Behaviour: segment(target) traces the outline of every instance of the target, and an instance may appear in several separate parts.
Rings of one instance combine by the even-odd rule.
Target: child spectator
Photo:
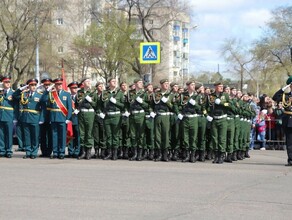
[[[257,140],[260,141],[260,150],[266,150],[265,146],[266,140],[265,138],[266,134],[266,117],[267,111],[268,110],[265,109],[261,110],[257,117],[256,122],[256,126],[258,135],[257,136]]]

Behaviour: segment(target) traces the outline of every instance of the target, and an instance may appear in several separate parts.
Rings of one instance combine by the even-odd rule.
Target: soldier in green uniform
[[[189,162],[193,163],[197,161],[196,160],[195,154],[197,147],[198,121],[198,111],[201,110],[201,106],[199,104],[200,100],[200,96],[198,94],[195,89],[195,80],[190,80],[186,82],[187,89],[188,90],[180,94],[179,101],[179,111],[178,118],[181,122],[182,126],[181,127],[183,135],[183,151],[182,162]]]
[[[120,140],[119,142],[120,133],[119,135],[120,130],[121,118],[121,112],[124,108],[124,96],[121,91],[117,89],[116,84],[116,79],[111,77],[108,81],[109,84],[107,89],[104,90],[101,97],[102,103],[102,113],[99,115],[104,118],[104,123],[106,138],[106,145],[108,153],[104,159],[106,160],[110,159],[117,160],[117,151],[119,146]]]
[[[94,145],[95,149],[95,157],[103,159],[105,156],[106,147],[105,144],[105,138],[104,127],[103,118],[100,117],[100,113],[102,113],[102,107],[101,96],[104,89],[104,84],[101,82],[97,82],[95,86],[96,87],[96,91],[97,99],[95,109],[95,116],[93,128]],[[99,148],[100,150],[100,156],[99,153]]]
[[[145,137],[144,135],[146,150],[148,150],[148,158],[149,160],[153,160],[154,158],[154,119],[156,115],[153,111],[152,107],[153,99],[153,85],[150,83],[149,83],[145,85],[146,99],[147,104],[148,102],[148,107],[145,111]]]
[[[173,114],[170,115],[170,143],[171,149],[170,154],[171,160],[175,161],[178,159],[180,147],[180,120],[178,120],[177,116],[178,115],[173,113]],[[178,99],[179,95],[178,90],[179,88],[178,83],[174,82],[173,81],[170,85],[171,89],[171,95],[174,97],[175,101],[175,103]]]
[[[37,156],[39,145],[39,125],[44,123],[44,116],[43,111],[46,107],[46,103],[42,100],[42,93],[37,92],[36,88],[38,81],[37,79],[29,79],[26,84],[28,85],[29,89],[28,91],[22,91],[24,87],[19,88],[13,95],[16,100],[20,100],[20,104],[22,105],[22,112],[20,120],[23,126],[24,132],[24,143],[26,154],[23,158],[25,159],[28,158],[35,159]]]
[[[170,115],[177,111],[177,107],[174,101],[174,97],[169,90],[169,81],[166,79],[161,79],[160,82],[160,90],[154,93],[154,99],[153,97],[154,105],[154,111],[156,114],[154,125],[155,135],[155,147],[157,151],[155,161],[159,161],[161,160],[166,162],[169,160],[168,156],[170,145]]]
[[[145,111],[148,107],[148,103],[146,102],[146,98],[147,94],[144,91],[143,80],[141,79],[135,79],[134,81],[135,85],[135,89],[129,91],[128,96],[130,115],[130,134],[131,146],[133,154],[132,155],[130,159],[131,160],[136,160],[140,161],[142,160],[143,150],[144,139],[145,121]]]
[[[94,139],[92,135],[93,131],[93,127],[95,115],[95,111],[97,98],[96,91],[91,89],[91,81],[89,78],[85,78],[80,82],[83,84],[83,88],[80,89],[77,94],[77,102],[75,103],[76,107],[79,111],[78,116],[78,120],[80,135],[80,154],[78,158],[79,159],[87,159],[87,160],[91,159],[91,150],[93,146],[94,148]]]
[[[14,92],[11,88],[11,77],[9,76],[3,76],[1,82],[2,80],[3,86],[3,90],[0,94],[0,157],[4,157],[11,158],[13,153],[12,151],[13,137],[13,120],[15,120],[14,107],[15,102],[14,101],[12,96]]]
[[[67,86],[69,87],[72,101],[72,115],[71,119],[70,119],[72,123],[73,137],[74,137],[70,142],[68,146],[68,157],[71,158],[76,158],[79,156],[80,150],[80,134],[79,130],[78,117],[79,111],[76,107],[75,105],[77,98],[78,81],[73,81]]]
[[[129,105],[130,103],[128,101],[128,87],[126,82],[121,82],[120,85],[120,91],[123,93],[124,97],[124,107],[121,114],[122,116],[121,126],[120,139],[120,146],[118,158],[120,159],[125,158],[123,159],[127,159],[129,158],[130,138],[130,132],[129,115],[130,117],[129,108],[130,107]]]
[[[215,154],[215,158],[213,162],[214,163],[219,163],[219,164],[223,163],[223,158],[225,157],[226,149],[227,122],[227,111],[229,107],[229,98],[228,94],[224,93],[223,90],[223,84],[220,82],[214,84],[215,87],[215,91],[209,95],[208,103],[209,113],[210,116],[206,118],[212,122],[211,127],[211,133],[214,146]]]
[[[235,117],[237,109],[236,104],[236,100],[231,98],[230,96],[231,92],[231,90],[229,86],[225,86],[224,88],[224,92],[229,95],[229,107],[231,107],[227,109],[227,132],[226,141],[227,139],[226,146],[226,151],[227,155],[224,161],[230,163],[232,163],[232,157],[234,149],[234,143],[235,125]]]
[[[207,122],[206,115],[207,117],[206,105],[207,101],[207,97],[205,94],[205,90],[203,85],[198,83],[196,83],[195,89],[198,94],[199,98],[198,104],[200,107],[196,109],[198,116],[198,131],[197,144],[196,159],[198,154],[198,160],[202,162],[206,161],[205,160],[206,148],[206,136]]]
[[[53,82],[55,87],[54,91],[52,86],[48,87],[47,92],[49,92],[49,104],[47,109],[50,111],[50,119],[52,131],[53,143],[53,155],[51,155],[51,159],[59,158],[60,159],[64,159],[65,153],[66,142],[67,132],[67,125],[70,121],[72,114],[72,102],[71,97],[69,92],[63,90],[63,78],[56,78]]]

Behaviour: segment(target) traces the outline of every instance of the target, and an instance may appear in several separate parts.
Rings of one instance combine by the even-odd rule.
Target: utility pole
[[[35,3],[35,9],[36,7],[35,13],[36,11],[35,16],[36,16],[35,19],[35,23],[36,39],[36,61],[35,66],[36,64],[35,69],[35,78],[40,82],[39,64],[39,37],[38,20],[38,9],[37,11],[38,7],[38,0],[36,0]]]

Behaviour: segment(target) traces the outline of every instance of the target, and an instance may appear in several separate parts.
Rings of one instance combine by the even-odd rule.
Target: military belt
[[[0,109],[9,110],[15,110],[11,107],[0,106]]]
[[[174,113],[168,112],[159,112],[156,114],[164,116],[168,115],[172,115]]]
[[[131,113],[136,114],[140,113],[144,113],[146,111],[142,110],[137,111],[139,110],[134,110],[132,111],[131,112]]]
[[[26,112],[27,112],[39,114],[40,112],[35,110],[29,109],[24,109],[21,111]]]
[[[193,117],[197,117],[199,115],[197,114],[188,114],[184,115],[184,117],[193,118]]]
[[[49,108],[47,108],[47,110],[57,112],[62,112],[61,109]]]
[[[116,115],[122,113],[120,111],[116,111],[114,112],[108,112],[105,114],[110,115]]]
[[[219,119],[226,118],[227,117],[226,113],[225,115],[217,116],[213,116],[214,119]]]
[[[284,111],[285,115],[286,114],[292,115],[292,112],[288,111]]]
[[[84,108],[80,109],[81,112],[94,112],[94,109],[82,109]]]

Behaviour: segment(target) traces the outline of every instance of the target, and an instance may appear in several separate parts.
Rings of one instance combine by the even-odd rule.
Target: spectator
[[[266,109],[262,109],[264,110],[260,111],[259,115],[257,116],[256,123],[257,132],[258,132],[257,140],[260,141],[260,150],[266,150],[265,146],[266,142],[266,138],[265,140],[266,134],[266,123],[265,119],[266,117],[267,111]]]
[[[266,118],[266,140],[268,140],[268,142],[269,148],[274,150],[275,149],[274,144],[275,146],[276,136],[276,117],[274,113],[273,105],[269,103],[268,106]]]

